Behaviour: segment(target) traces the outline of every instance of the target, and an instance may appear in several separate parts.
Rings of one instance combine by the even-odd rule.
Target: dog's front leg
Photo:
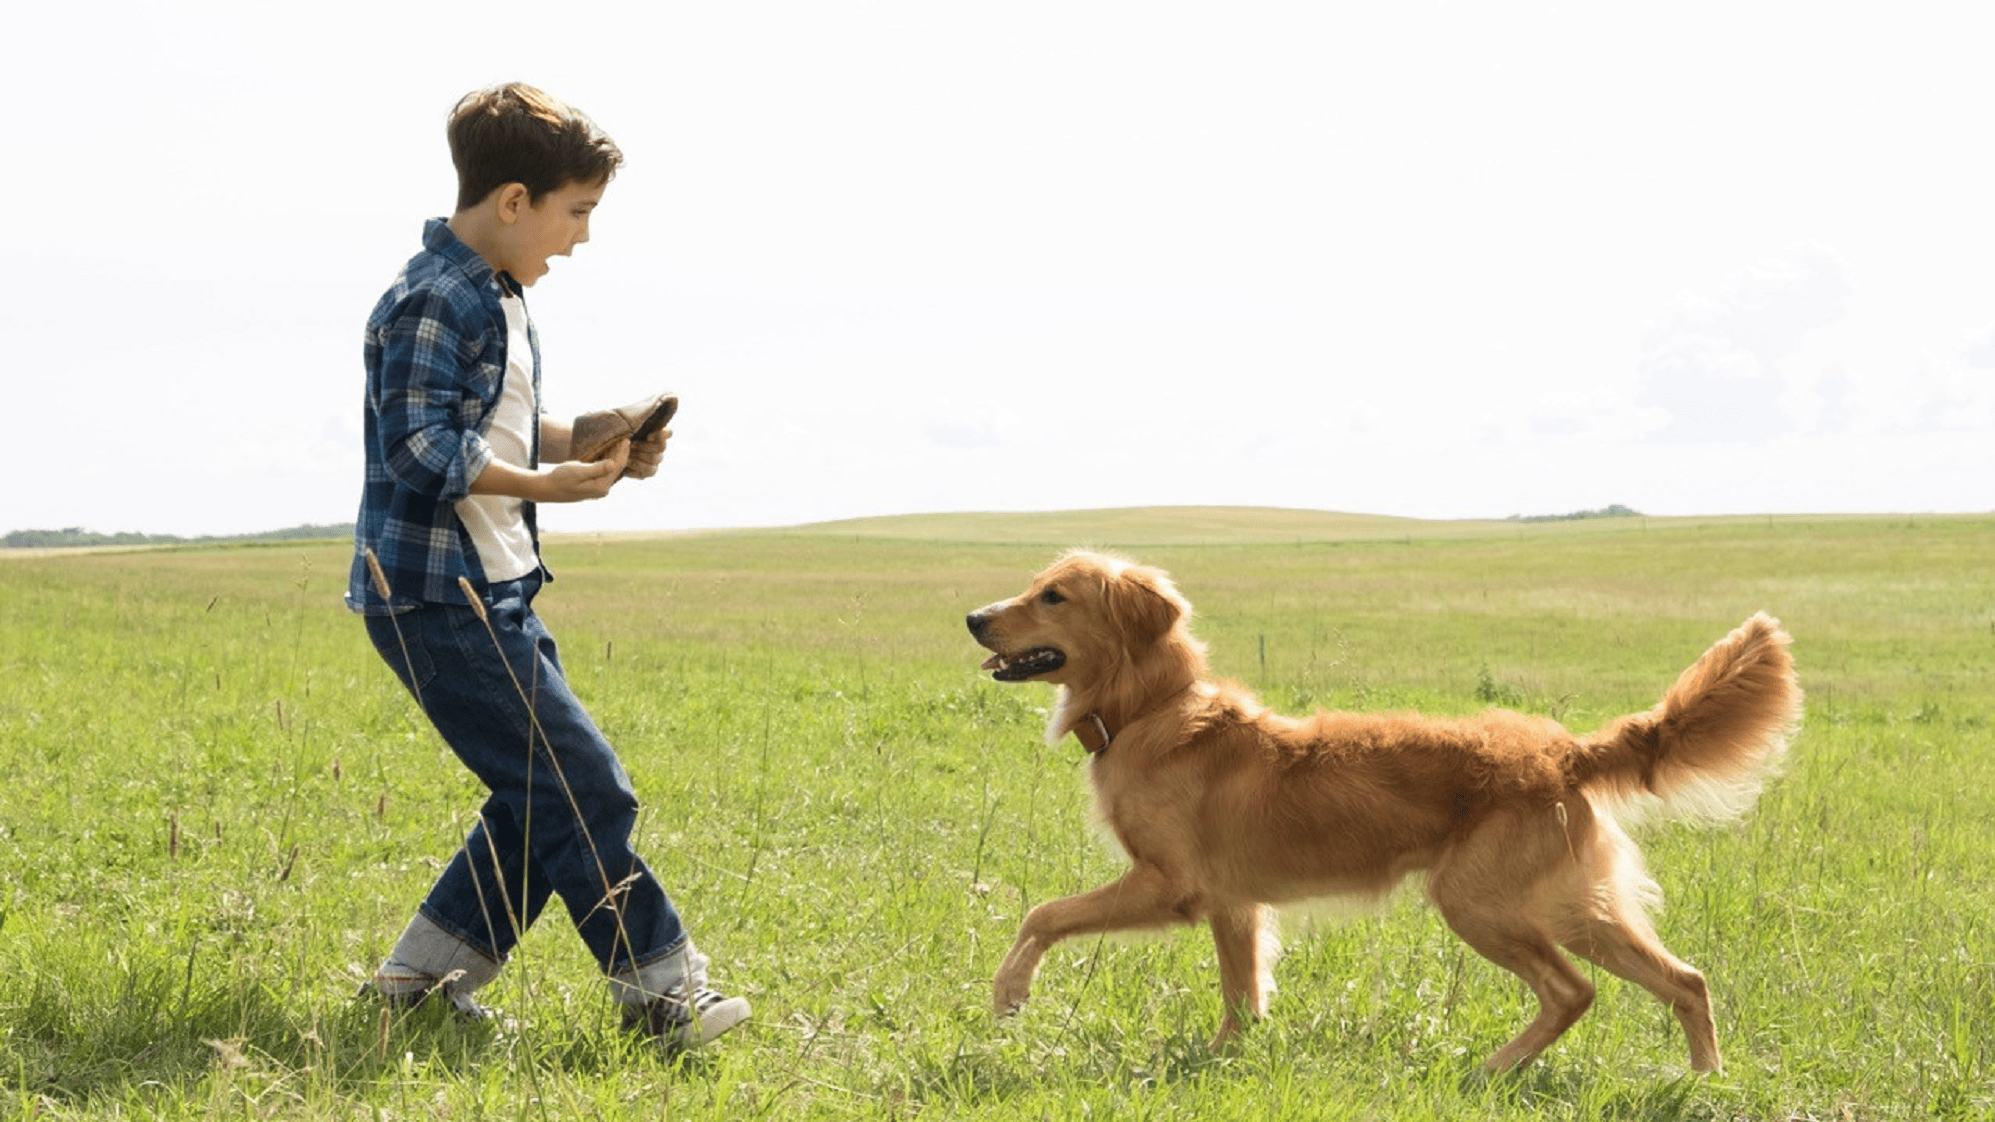
[[[1086,893],[1051,901],[1031,910],[994,980],[994,1007],[1000,1016],[1016,1012],[1029,995],[1032,980],[1044,953],[1059,941],[1078,935],[1156,927],[1193,922],[1202,917],[1201,901],[1173,882],[1164,871],[1153,865],[1138,864],[1117,881]]]
[[[1272,976],[1273,961],[1278,951],[1272,912],[1258,904],[1213,907],[1210,920],[1221,976],[1221,990],[1224,1012],[1220,1027],[1209,1045],[1215,1052],[1226,1048],[1247,1022],[1265,1016],[1269,997],[1274,988]]]

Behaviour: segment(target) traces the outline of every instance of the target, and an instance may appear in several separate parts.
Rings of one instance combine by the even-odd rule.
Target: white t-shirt
[[[533,435],[538,423],[538,409],[534,394],[526,314],[522,301],[516,296],[504,296],[501,301],[508,325],[507,366],[502,392],[485,438],[497,459],[521,468],[530,468]],[[523,499],[498,495],[470,495],[456,501],[455,510],[470,534],[488,581],[496,582],[519,579],[535,571],[539,565],[522,513]]]

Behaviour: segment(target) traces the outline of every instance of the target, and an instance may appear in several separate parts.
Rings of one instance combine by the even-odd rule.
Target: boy
[[[466,95],[451,112],[447,133],[460,188],[453,216],[428,222],[423,243],[370,315],[366,333],[366,469],[347,604],[365,617],[370,638],[450,747],[491,792],[468,837],[367,987],[390,1005],[407,1008],[436,995],[468,1019],[488,1016],[471,995],[493,977],[551,896],[557,894],[608,978],[626,1026],[672,1048],[704,1044],[749,1017],[748,1002],[706,988],[706,966],[663,887],[629,843],[639,804],[616,754],[568,687],[553,640],[532,609],[533,596],[550,576],[539,558],[535,504],[602,499],[620,479],[655,475],[670,430],[634,443],[626,438],[597,463],[569,461],[570,424],[541,415],[539,353],[521,293],[548,272],[548,259],[588,240],[588,220],[623,156],[586,117],[530,86],[510,84]]]

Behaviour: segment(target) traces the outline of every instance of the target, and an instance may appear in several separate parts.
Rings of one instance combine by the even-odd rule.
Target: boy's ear
[[[530,203],[530,194],[524,183],[510,182],[495,189],[497,215],[502,222],[508,225],[515,223]]]

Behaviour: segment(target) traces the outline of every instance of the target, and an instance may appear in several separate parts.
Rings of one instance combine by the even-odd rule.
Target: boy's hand
[[[658,471],[666,445],[672,434],[671,429],[661,429],[650,437],[629,443],[628,461],[623,471],[623,478],[644,479],[653,477]]]
[[[607,496],[626,468],[631,459],[631,443],[623,440],[608,457],[592,462],[568,461],[555,465],[544,473],[547,492],[539,501],[550,502],[570,502],[594,500]]]

